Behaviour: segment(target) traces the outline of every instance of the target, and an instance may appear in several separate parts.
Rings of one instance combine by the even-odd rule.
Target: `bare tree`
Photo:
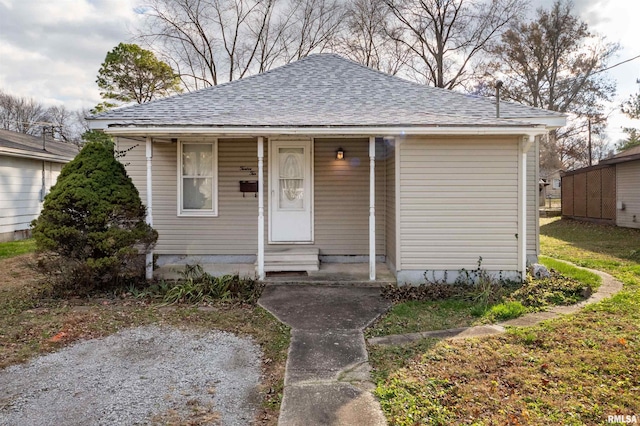
[[[153,49],[161,53],[162,57],[176,69],[186,87],[195,89],[242,77],[250,71],[255,62],[262,37],[272,16],[271,10],[275,0],[152,0],[144,6],[145,24],[138,34]]]
[[[299,59],[313,52],[320,52],[331,46],[341,25],[342,4],[340,0],[152,0],[142,9],[146,18],[145,24],[138,34],[148,47],[157,52],[179,73],[183,82],[188,89],[195,89],[234,80],[258,72],[263,72],[274,66]]]
[[[284,51],[286,52],[285,61],[290,62],[300,59],[314,52],[322,52],[333,44],[341,28],[343,7],[339,0],[290,0],[284,16],[292,15],[292,19],[288,20],[289,24],[288,35],[282,39]]]
[[[89,129],[84,117],[88,115],[88,111],[84,110],[74,111],[69,110],[64,106],[52,106],[47,109],[47,120],[50,124],[52,131],[53,137],[61,141],[73,143],[78,145],[82,143],[82,134]]]
[[[472,81],[476,75],[484,73],[484,60],[481,55],[488,47],[491,42],[498,37],[510,22],[526,9],[527,2],[523,0],[384,0],[385,4],[389,7],[394,18],[394,23],[388,31],[388,36],[404,46],[410,53],[410,58],[406,63],[417,79],[428,84],[443,88],[452,89]]]
[[[32,98],[21,97],[8,94],[0,90],[0,128],[17,132],[38,136],[44,133],[62,141],[80,144],[82,133],[89,129],[84,117],[88,115],[88,111],[72,111],[63,106],[54,106],[47,108]]]
[[[369,67],[391,74],[397,74],[409,56],[409,51],[400,43],[386,36],[389,30],[387,26],[391,12],[383,0],[354,0],[347,4],[347,9],[345,15],[345,26],[338,40],[336,50],[353,60]]]
[[[619,48],[616,44],[606,43],[602,37],[589,31],[587,24],[572,14],[572,2],[563,0],[557,0],[549,10],[539,8],[535,19],[529,22],[516,22],[502,35],[501,40],[492,51],[496,58],[492,65],[494,79],[504,80],[501,96],[522,104],[570,114],[571,118],[568,126],[556,132],[550,132],[547,151],[556,153],[556,159],[548,166],[543,162],[541,167],[555,167],[560,163],[566,166],[588,164],[587,144],[588,134],[588,120],[599,125],[592,127],[592,135],[596,133],[598,127],[606,123],[605,102],[610,101],[615,91],[615,84],[602,73],[611,59]]]
[[[14,131],[27,134],[40,135],[42,124],[48,120],[46,108],[32,98],[21,97],[8,94],[0,90],[0,125],[2,129]]]
[[[268,21],[269,25],[265,26],[264,30],[260,33],[254,31],[253,35],[258,41],[258,56],[257,60],[258,66],[257,72],[261,73],[268,70],[282,62],[282,58],[286,56],[287,41],[290,37],[289,30],[294,19],[294,10],[289,10],[285,13],[279,10],[277,14],[274,11],[275,7],[272,7],[269,13]]]
[[[606,78],[601,72],[619,48],[617,44],[606,43],[602,37],[590,32],[586,24],[573,15],[571,2],[563,1],[556,1],[550,10],[539,9],[535,21],[517,23],[503,34],[501,42],[492,51],[497,57],[493,64],[500,78],[505,78],[505,84],[502,91],[504,97],[530,106],[544,108],[554,111],[571,112],[580,116],[595,116],[602,110],[604,100],[608,101],[615,92],[615,85]]]

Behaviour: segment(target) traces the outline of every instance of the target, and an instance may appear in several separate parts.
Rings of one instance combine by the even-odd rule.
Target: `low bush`
[[[525,307],[538,309],[553,305],[571,305],[587,298],[592,294],[592,287],[576,279],[565,276],[553,269],[550,270],[551,277],[537,280],[530,279],[521,287],[509,295],[509,299],[520,301]]]
[[[141,289],[136,286],[131,286],[126,292],[139,299],[155,299],[167,304],[185,303],[192,304],[220,301],[239,302],[252,304],[256,303],[265,286],[253,279],[240,277],[238,274],[215,277],[205,272],[200,265],[186,265],[184,271],[182,271],[180,280],[175,282],[161,281]]]
[[[495,305],[491,307],[488,311],[486,315],[490,320],[495,321],[502,321],[511,319],[519,317],[527,312],[527,308],[523,304],[518,301],[507,301]]]
[[[427,323],[446,324],[457,327],[466,317],[468,325],[479,322],[497,322],[518,317],[528,312],[540,311],[550,306],[574,304],[589,297],[595,288],[599,286],[601,281],[600,277],[588,271],[560,262],[551,264],[551,259],[543,258],[541,260],[550,270],[551,277],[543,279],[535,279],[528,273],[524,283],[503,279],[499,273],[496,278],[481,268],[481,258],[478,263],[478,268],[472,271],[460,270],[454,283],[446,284],[446,278],[439,281],[434,279],[434,273],[425,273],[426,282],[416,286],[404,286],[390,285],[382,288],[382,296],[394,302],[395,306],[385,318],[377,323],[374,334],[379,335],[408,332],[423,331]],[[441,305],[450,301],[459,303],[449,304],[457,309],[435,309],[434,304]],[[455,324],[444,317],[460,318]],[[562,272],[557,271],[550,266],[557,266]]]
[[[477,303],[483,307],[497,303],[521,284],[517,282],[505,279],[500,274],[495,278],[482,268],[482,256],[477,263],[477,268],[473,270],[462,269],[458,271],[457,277],[453,283],[448,283],[446,271],[443,278],[439,280],[435,278],[435,273],[424,272],[425,283],[415,286],[408,286],[388,285],[382,289],[382,296],[395,302],[416,301],[433,301],[454,298],[458,298]]]
[[[433,301],[461,297],[467,294],[471,291],[471,286],[460,284],[430,283],[426,283],[416,286],[399,286],[395,284],[386,285],[381,290],[382,296],[394,302],[421,301]]]

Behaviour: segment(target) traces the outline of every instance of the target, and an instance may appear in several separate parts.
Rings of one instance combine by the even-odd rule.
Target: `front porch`
[[[198,263],[217,275],[239,272],[267,281],[275,278],[272,273],[301,271],[307,274],[296,278],[331,281],[324,273],[332,270],[340,280],[376,282],[376,262],[390,262],[386,271],[394,270],[395,238],[386,238],[395,225],[394,175],[386,170],[393,161],[393,141],[372,137],[283,137],[223,138],[210,135],[199,138],[172,138],[168,137],[145,137],[143,145],[139,139],[118,138],[118,149],[127,151],[127,160],[139,166],[128,168],[147,205],[148,222],[158,230],[160,236],[155,252],[160,269],[152,272],[150,255],[147,264],[147,277],[175,278],[179,269],[168,265],[183,265],[183,256],[192,264]],[[369,262],[369,272],[360,277],[360,268],[346,270],[326,265],[340,262]]]
[[[265,274],[264,282],[271,284],[311,284],[357,286],[383,286],[396,283],[396,279],[386,263],[376,263],[376,280],[370,280],[370,266],[368,262],[348,263],[330,263],[320,262],[318,271],[294,272],[269,272]],[[257,277],[255,265],[250,263],[199,263],[204,271],[214,276],[219,276],[236,273],[240,275],[253,278]],[[165,264],[154,271],[154,276],[158,278],[172,280],[180,278],[180,272],[184,269],[184,264]]]

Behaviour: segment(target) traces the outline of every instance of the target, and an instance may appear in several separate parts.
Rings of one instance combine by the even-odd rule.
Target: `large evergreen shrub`
[[[144,276],[144,254],[154,246],[158,233],[145,222],[145,208],[140,199],[138,192],[121,163],[115,159],[113,151],[105,144],[97,142],[88,142],[74,160],[64,167],[55,185],[45,199],[44,206],[39,218],[33,221],[32,230],[40,256],[38,264],[42,270],[53,278],[55,283],[63,285],[65,289],[82,290],[105,289],[129,280]]]

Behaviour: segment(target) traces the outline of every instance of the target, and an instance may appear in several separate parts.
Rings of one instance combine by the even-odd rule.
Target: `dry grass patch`
[[[261,347],[264,353],[263,366],[263,393],[264,408],[259,417],[260,424],[276,425],[282,393],[284,372],[287,351],[289,344],[289,329],[260,307],[240,304],[211,304],[205,307],[178,305],[169,307],[130,298],[109,297],[66,300],[48,298],[47,287],[28,265],[33,261],[30,254],[0,261],[0,368],[26,361],[35,356],[56,350],[75,341],[106,336],[129,327],[154,324],[186,328],[216,329],[252,337]],[[193,409],[194,417],[173,424],[196,424],[201,411]]]
[[[640,413],[640,403],[637,397],[640,388],[640,343],[639,336],[640,309],[634,309],[625,316],[596,309],[571,318],[532,328],[516,329],[501,337],[437,343],[431,350],[415,352],[404,368],[397,370],[378,386],[377,392],[391,424],[407,425],[420,424],[546,424],[605,424],[608,415]],[[612,308],[612,304],[605,304],[604,309]]]

